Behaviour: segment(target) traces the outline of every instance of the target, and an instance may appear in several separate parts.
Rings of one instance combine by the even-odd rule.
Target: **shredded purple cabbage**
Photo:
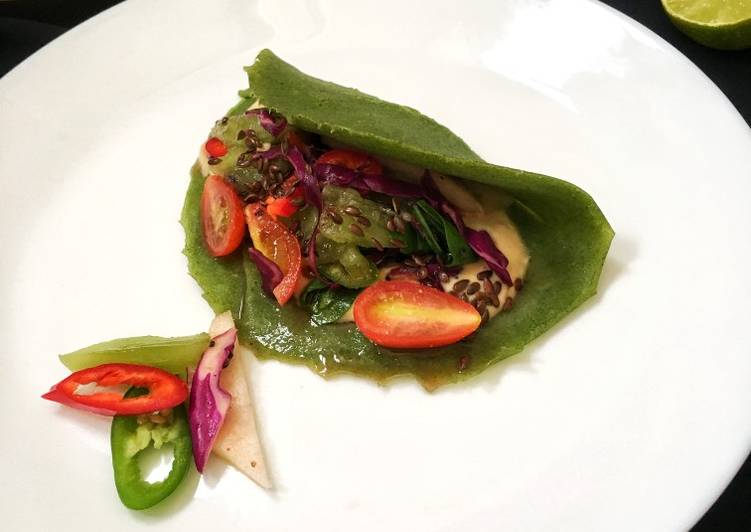
[[[316,163],[313,168],[313,173],[322,184],[331,184],[337,186],[353,188],[361,192],[368,192],[369,190],[357,171],[351,170],[342,166],[320,163]]]
[[[489,234],[483,230],[479,231],[469,228],[465,228],[464,236],[468,244],[481,258],[485,260],[489,267],[496,273],[503,283],[509,286],[513,284],[511,277],[507,269],[508,264],[508,260],[505,256],[495,245]]]
[[[266,108],[259,108],[246,111],[246,115],[254,114],[258,114],[260,124],[267,132],[275,137],[279,136],[285,129],[287,125],[287,121],[285,117],[277,114],[273,114]]]
[[[278,265],[266,257],[258,250],[251,247],[248,251],[250,258],[254,263],[259,271],[261,278],[262,287],[269,297],[274,297],[273,291],[283,278],[283,274]]]
[[[321,163],[316,163],[313,168],[313,173],[322,183],[353,188],[361,192],[374,192],[396,197],[409,198],[418,198],[422,196],[422,190],[418,185],[389,178],[382,174],[373,174],[349,169],[343,166]]]
[[[312,233],[308,244],[307,257],[309,266],[316,276],[320,277],[317,268],[317,259],[315,245],[323,204],[321,190],[317,179],[313,174],[302,153],[295,146],[291,146],[287,154],[287,158],[294,169],[295,175],[300,179],[303,190],[306,203],[316,209],[316,217]]]
[[[212,448],[224,422],[232,396],[219,386],[220,374],[228,359],[232,356],[237,331],[234,327],[213,338],[200,361],[193,376],[190,394],[190,402],[188,410],[194,460],[198,471],[202,472]]]
[[[418,198],[422,196],[422,190],[418,185],[406,182],[388,178],[382,174],[362,174],[362,179],[365,184],[371,191],[395,197],[406,198]]]

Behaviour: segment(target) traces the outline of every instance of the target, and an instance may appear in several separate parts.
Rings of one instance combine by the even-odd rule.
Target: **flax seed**
[[[492,270],[484,270],[477,273],[477,279],[481,281],[490,278],[492,275]]]
[[[462,279],[453,284],[452,291],[457,293],[465,291],[465,290],[469,284],[470,281],[466,279]]]
[[[502,309],[503,311],[507,311],[511,309],[513,305],[513,300],[511,297],[507,297],[504,302],[503,305]]]

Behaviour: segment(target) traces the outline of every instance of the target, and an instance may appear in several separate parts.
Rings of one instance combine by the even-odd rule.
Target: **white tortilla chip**
[[[212,452],[229,463],[262,487],[270,489],[272,485],[266,466],[262,447],[256,426],[254,407],[246,374],[246,361],[252,355],[249,350],[236,342],[233,359],[229,366],[222,371],[220,378],[220,386],[232,396],[231,403],[221,430],[216,438]],[[233,327],[234,323],[230,311],[216,316],[209,329],[209,335],[214,337]]]

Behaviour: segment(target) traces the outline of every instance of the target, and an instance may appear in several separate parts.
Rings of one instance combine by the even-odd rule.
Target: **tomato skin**
[[[228,150],[226,146],[220,139],[216,137],[212,137],[204,145],[207,152],[211,157],[221,157],[227,154]]]
[[[160,410],[174,407],[184,402],[188,396],[188,388],[186,383],[177,377],[163,370],[153,367],[129,364],[104,364],[75,372],[55,385],[42,397],[71,407],[104,415],[131,415],[151,413]],[[125,399],[122,394],[114,392],[100,392],[87,395],[80,395],[76,393],[79,386],[92,383],[105,387],[126,384],[132,386],[148,388],[149,392],[145,395]]]
[[[260,203],[253,203],[245,207],[245,215],[251,238],[255,248],[279,267],[283,274],[283,278],[273,290],[274,295],[281,306],[285,305],[294,294],[295,287],[300,276],[302,264],[302,257],[300,245],[296,237],[289,231],[285,225],[275,220]]]
[[[229,255],[239,247],[244,237],[244,230],[243,203],[234,188],[219,175],[210,175],[205,181],[201,201],[201,217],[205,244],[211,255],[217,257]]]
[[[383,173],[382,167],[378,161],[369,155],[354,150],[344,149],[334,149],[326,152],[320,156],[316,162],[322,164],[327,164],[341,166],[354,171],[359,171],[365,174],[370,174],[374,175]]]
[[[392,348],[415,349],[437,347],[453,344],[475,331],[481,325],[481,316],[473,306],[447,293],[414,281],[378,281],[364,290],[355,300],[353,311],[356,325],[367,338],[381,346]]]

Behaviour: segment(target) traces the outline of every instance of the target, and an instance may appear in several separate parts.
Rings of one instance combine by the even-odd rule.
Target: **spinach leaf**
[[[335,322],[341,318],[349,309],[360,291],[342,288],[338,288],[332,289],[319,279],[314,279],[306,288],[301,297],[301,302],[311,310],[311,323],[314,325],[323,325]]]

